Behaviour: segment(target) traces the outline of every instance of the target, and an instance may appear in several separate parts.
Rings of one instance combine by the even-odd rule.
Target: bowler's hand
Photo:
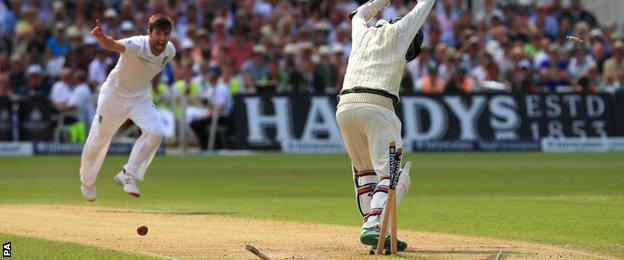
[[[106,36],[105,35],[101,27],[99,19],[96,19],[96,23],[95,26],[91,32],[93,36],[94,36],[99,39]]]

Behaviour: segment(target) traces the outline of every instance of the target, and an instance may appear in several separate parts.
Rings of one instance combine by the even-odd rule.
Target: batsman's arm
[[[371,0],[358,8],[357,10],[349,14],[349,18],[351,19],[352,27],[352,38],[360,32],[365,30],[367,27],[367,22],[375,16],[378,12],[384,8],[389,4],[389,0]]]
[[[115,40],[111,37],[104,34],[102,29],[100,25],[99,19],[96,19],[96,24],[94,28],[91,33],[96,38],[103,49],[110,51],[115,51],[121,53],[125,52],[126,48],[125,49],[125,45],[120,42]]]
[[[431,11],[434,4],[435,4],[435,0],[419,0],[412,10],[405,15],[402,19],[397,22],[397,25],[399,29],[399,48],[406,51],[409,46],[419,30],[422,26]],[[406,53],[404,52],[398,51],[401,53]]]

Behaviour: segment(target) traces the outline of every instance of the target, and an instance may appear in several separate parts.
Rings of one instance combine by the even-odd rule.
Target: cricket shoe
[[[360,237],[360,241],[362,244],[369,245],[376,247],[376,246],[378,242],[378,238],[380,234],[380,230],[377,228],[362,228]],[[397,251],[405,251],[407,247],[407,243],[403,241],[397,239]],[[389,249],[390,247],[390,235],[386,235],[385,239],[384,248],[385,249]]]
[[[134,177],[129,174],[124,170],[123,170],[117,174],[113,179],[116,183],[123,187],[123,190],[130,195],[136,197],[140,197],[140,193],[137,187],[136,186],[136,181]]]
[[[97,194],[96,190],[95,185],[93,185],[89,186],[81,185],[81,192],[86,201],[90,202],[94,202],[96,200]]]

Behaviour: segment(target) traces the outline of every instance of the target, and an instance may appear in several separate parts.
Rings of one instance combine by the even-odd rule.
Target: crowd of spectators
[[[191,105],[220,106],[220,113],[227,114],[231,109],[231,98],[217,97],[225,92],[230,95],[241,93],[294,93],[335,94],[340,90],[350,51],[350,25],[346,15],[365,1],[342,0],[106,0],[47,0],[0,0],[0,96],[49,96],[60,110],[75,107],[69,104],[73,90],[79,90],[83,97],[86,85],[95,96],[119,55],[100,50],[97,40],[89,34],[96,19],[100,19],[104,32],[116,39],[146,33],[147,18],[154,13],[164,13],[172,17],[175,23],[171,38],[179,53],[154,83],[152,94],[158,102],[172,101],[176,95],[197,98]],[[484,8],[474,9],[465,0],[438,0],[431,15],[422,28],[425,39],[420,57],[407,64],[401,87],[401,93],[463,93],[493,91],[524,93],[547,92],[624,92],[624,46],[617,25],[601,25],[596,17],[583,6],[580,0],[571,0],[569,5],[563,5],[561,0],[543,1],[506,1],[484,0]],[[415,5],[416,1],[390,0],[390,4],[370,23],[403,15]],[[581,44],[566,40],[567,35],[575,36],[586,42]],[[197,120],[190,114],[188,120]]]

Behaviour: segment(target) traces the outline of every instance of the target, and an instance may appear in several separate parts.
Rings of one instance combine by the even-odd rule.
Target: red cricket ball
[[[137,232],[140,236],[144,236],[148,233],[148,229],[147,226],[143,225],[142,225],[137,228]]]

